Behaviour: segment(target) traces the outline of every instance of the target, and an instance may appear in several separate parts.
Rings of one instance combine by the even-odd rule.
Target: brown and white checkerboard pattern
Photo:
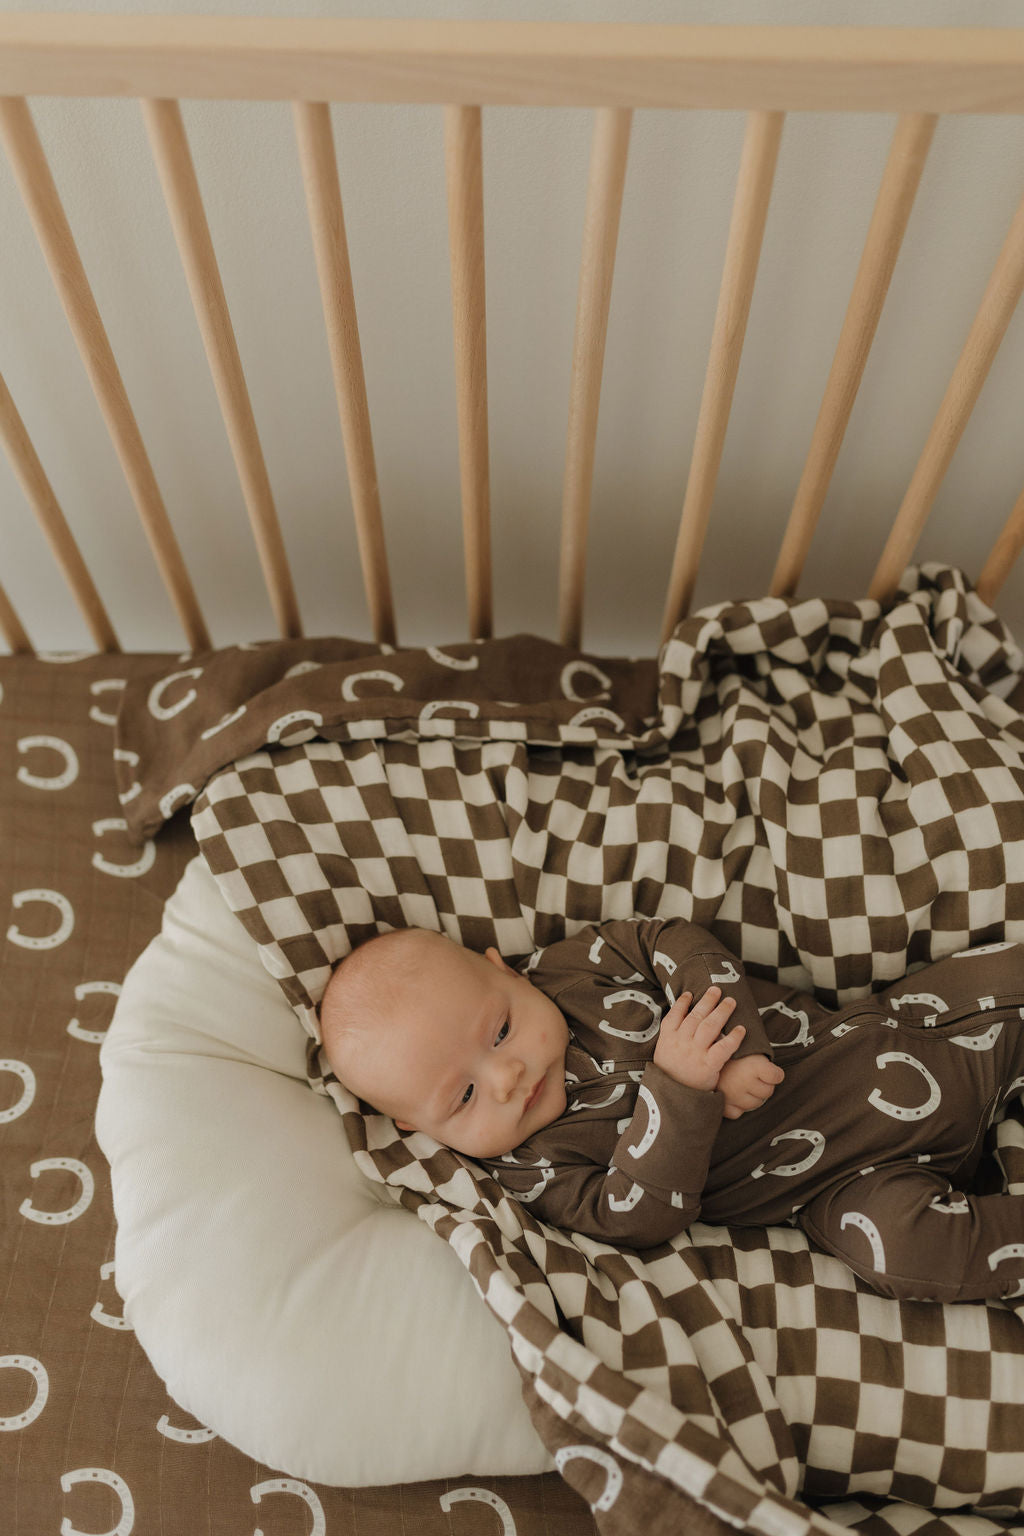
[[[794,1230],[730,1232],[701,1226],[644,1259],[548,1229],[459,1157],[356,1107],[318,1062],[315,1008],[334,960],[381,927],[437,927],[466,944],[519,956],[599,917],[682,914],[712,928],[757,971],[817,987],[826,1002],[842,1002],[923,962],[971,944],[1024,935],[1024,721],[1002,698],[1021,674],[1020,652],[956,572],[930,571],[883,616],[869,603],[763,601],[723,606],[688,619],[661,653],[657,723],[630,741],[534,745],[511,730],[431,733],[416,739],[365,719],[342,739],[252,751],[214,776],[199,799],[192,823],[214,875],[310,1032],[310,1081],[336,1098],[360,1165],[449,1240],[507,1331],[542,1433],[607,1532],[635,1531],[638,1507],[653,1532],[677,1528],[656,1490],[676,1487],[749,1531],[992,1531],[1017,1528],[1024,1495],[1024,1333],[1010,1307],[899,1302],[876,1296]],[[1015,1108],[999,1128],[1009,1179],[1021,1178],[1023,1132]],[[974,1505],[973,1525],[953,1512]]]

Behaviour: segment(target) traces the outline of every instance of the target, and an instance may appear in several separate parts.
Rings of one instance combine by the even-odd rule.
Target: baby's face
[[[401,1128],[421,1130],[470,1157],[499,1157],[565,1112],[564,1062],[570,1032],[558,1007],[538,989],[504,963],[493,948],[483,956],[441,940],[430,953],[413,994],[397,997],[393,1026],[387,1027],[385,1049],[376,1053],[378,1064],[367,1063],[381,1082],[375,1095],[372,1082],[358,1091],[394,1117]]]

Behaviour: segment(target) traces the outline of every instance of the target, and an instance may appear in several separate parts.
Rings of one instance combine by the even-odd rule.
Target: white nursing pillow
[[[524,1474],[548,1470],[553,1464],[529,1419],[503,1330],[483,1304],[454,1252],[413,1215],[394,1204],[356,1169],[336,1106],[307,1086],[303,1028],[200,858],[191,862],[165,911],[162,931],[130,970],[101,1054],[104,1081],[97,1114],[97,1136],[111,1166],[117,1220],[116,1279],[126,1317],[175,1401],[255,1459],[315,1482],[355,1487],[473,1473]]]
[[[358,1171],[337,1108],[308,1087],[303,1027],[202,861],[195,859],[166,907],[162,930],[129,972],[101,1053],[103,1079],[96,1133],[110,1164],[117,1221],[116,1278],[126,1317],[176,1402],[258,1461],[309,1481],[356,1487],[457,1476],[534,1474],[554,1466],[530,1421],[504,1333],[449,1245]],[[808,1467],[843,1469],[849,1452],[845,1434],[814,1427],[816,1378],[779,1372],[775,1330],[752,1326],[745,1337],[790,1424],[809,1426]],[[731,1279],[717,1281],[719,1300],[740,1312],[739,1289],[761,1288],[784,1251],[806,1253],[803,1233],[776,1228],[769,1248],[732,1249]],[[892,1471],[933,1478],[932,1453],[903,1422],[903,1394],[894,1394],[890,1423],[881,1412],[876,1432],[893,1438]],[[947,1346],[984,1352],[992,1347],[986,1308],[944,1307]],[[874,1295],[858,1298],[868,1332],[894,1340],[900,1304]],[[947,1433],[950,1445],[974,1444],[973,1402],[951,1397]],[[840,1291],[854,1289],[853,1277],[836,1258],[814,1255],[820,1277]],[[689,1235],[709,1257],[730,1238],[725,1230],[696,1224]],[[1015,1376],[1001,1383],[1001,1402],[1024,1403],[1024,1383]],[[904,1348],[895,1344],[894,1370],[914,1384]],[[934,1367],[919,1350],[922,1391],[930,1391]],[[1002,1462],[996,1455],[986,1487],[1002,1486]]]

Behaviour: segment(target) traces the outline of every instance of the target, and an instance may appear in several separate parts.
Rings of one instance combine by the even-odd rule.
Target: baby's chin
[[[483,1157],[489,1160],[493,1160],[504,1157],[527,1145],[533,1137],[562,1117],[567,1104],[566,1097],[563,1092],[562,1107],[555,1112],[549,1114],[531,1126],[527,1134],[515,1141],[502,1146],[499,1150],[473,1153],[466,1152],[465,1155]]]

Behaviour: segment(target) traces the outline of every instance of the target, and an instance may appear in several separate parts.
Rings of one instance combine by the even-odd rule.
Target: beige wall
[[[741,114],[643,112],[634,121],[602,399],[584,643],[604,651],[653,648],[695,427],[743,128]],[[441,113],[432,108],[335,107],[334,120],[401,641],[449,640],[465,634]],[[36,101],[32,106],[171,517],[187,555],[216,644],[273,633],[235,471],[136,104]],[[308,633],[367,634],[345,471],[289,107],[187,103],[185,116]],[[820,401],[895,119],[809,114],[788,118],[697,602],[764,591]],[[484,115],[490,409],[497,629],[554,632],[555,569],[573,324],[590,127],[589,112],[495,109]],[[802,589],[859,596],[922,445],[1024,186],[1024,121],[951,116],[940,124]],[[177,649],[182,639],[6,163],[0,163],[0,365],[127,647]],[[919,553],[977,570],[1023,483],[1024,319],[1016,315],[943,486]],[[303,5],[303,13],[656,21],[1016,25],[1019,0],[965,3],[661,0],[533,5],[369,0],[353,7]],[[7,463],[0,463],[0,576],[36,643],[55,648],[88,643]],[[1024,569],[1011,576],[1000,605],[1019,632],[1024,630]],[[195,5],[103,3],[106,11],[191,11]],[[288,14],[282,4],[220,4],[209,11]]]

